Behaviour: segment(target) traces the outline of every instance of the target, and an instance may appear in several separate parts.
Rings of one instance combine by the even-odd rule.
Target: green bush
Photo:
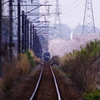
[[[84,98],[88,99],[89,100],[100,100],[100,89],[98,89],[94,92],[89,94],[84,94]]]
[[[84,49],[82,46],[80,48],[82,49],[79,51],[75,51],[74,49],[73,53],[70,53],[63,56],[65,57],[62,57],[60,61],[62,68],[66,73],[69,77],[70,74],[70,77],[79,90],[83,93],[85,93],[83,92],[89,93],[93,92],[96,88],[97,79],[98,75],[98,64],[93,64],[98,60],[96,59],[100,58],[100,41],[97,41],[96,39],[96,41],[88,43]]]
[[[26,52],[26,54],[31,65],[33,68],[35,66],[34,57],[34,55],[33,57],[28,49]]]

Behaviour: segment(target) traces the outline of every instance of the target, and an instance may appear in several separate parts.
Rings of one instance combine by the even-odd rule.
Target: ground
[[[38,78],[40,72],[41,66],[36,67],[34,70],[33,70],[31,74],[24,78],[18,83],[20,84],[18,84],[12,89],[6,93],[4,100],[29,100],[30,96],[31,96],[33,91]],[[79,91],[78,90],[71,81],[67,76],[66,78],[66,76],[61,70],[60,71],[58,67],[54,67],[53,70],[54,68],[55,75],[56,75],[59,86],[59,87],[61,94],[62,100],[86,100],[84,99],[83,99]],[[42,92],[41,93],[42,95]]]

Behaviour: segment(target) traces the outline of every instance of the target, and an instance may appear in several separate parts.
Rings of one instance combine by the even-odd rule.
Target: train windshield
[[[43,56],[44,61],[49,61],[50,59],[50,53],[49,52],[45,52]]]
[[[50,53],[49,52],[45,52],[47,53],[44,53],[44,57],[50,57]]]

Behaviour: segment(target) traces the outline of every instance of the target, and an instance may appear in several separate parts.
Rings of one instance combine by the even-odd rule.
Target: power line
[[[69,9],[65,8],[67,9],[62,9],[65,11],[66,10],[68,16],[68,12],[69,13],[76,9],[76,8],[80,8],[79,7],[80,6],[84,4],[82,2],[84,1],[80,1],[77,5],[69,7],[70,8],[72,9],[67,10]],[[73,7],[74,8],[72,8],[72,7]],[[80,9],[80,10],[81,10],[82,9]]]
[[[66,14],[62,14],[63,17],[64,19],[65,17],[67,18],[72,16],[75,15],[81,11],[82,11],[82,7],[85,6],[82,4],[80,6],[78,6],[70,10],[69,13]],[[77,10],[76,12],[75,10]],[[74,10],[75,12],[73,12]],[[72,14],[70,14],[71,12]],[[78,9],[75,8],[78,8]],[[73,12],[73,13],[72,12]]]
[[[65,5],[69,3],[70,2],[72,1],[70,0],[65,3],[63,4]]]
[[[75,1],[71,4],[69,6],[65,5],[67,6],[64,6],[67,10],[69,8],[78,2],[78,0]],[[66,7],[67,7],[68,8],[66,8]]]

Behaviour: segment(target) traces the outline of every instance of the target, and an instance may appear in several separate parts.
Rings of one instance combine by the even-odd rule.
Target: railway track
[[[58,86],[55,75],[52,68],[49,64],[46,63],[46,65],[45,63],[42,69],[38,80],[35,88],[30,98],[30,100],[61,100],[61,98]]]

